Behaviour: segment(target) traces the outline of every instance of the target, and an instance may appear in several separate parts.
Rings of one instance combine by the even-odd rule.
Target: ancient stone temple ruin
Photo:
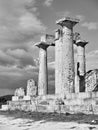
[[[38,81],[38,85],[37,87],[33,79],[28,80],[27,85],[27,89],[26,94],[25,94],[23,89],[18,89],[15,91],[15,95],[12,97],[12,101],[8,102],[8,109],[12,110],[19,109],[19,110],[32,111],[54,112],[58,112],[67,113],[65,112],[75,113],[82,112],[88,114],[98,114],[98,71],[97,69],[86,72],[86,63],[85,52],[85,48],[88,43],[88,42],[81,38],[79,33],[75,33],[73,29],[76,24],[79,23],[79,20],[73,18],[67,17],[57,21],[56,24],[61,26],[61,29],[57,29],[55,32],[55,36],[47,34],[41,37],[41,38],[40,42],[35,44],[39,49],[39,70]],[[49,95],[48,92],[48,78],[47,57],[47,50],[49,46],[54,46],[55,50],[55,94]],[[76,66],[75,68],[74,57],[74,45],[76,45],[77,49],[77,57]]]

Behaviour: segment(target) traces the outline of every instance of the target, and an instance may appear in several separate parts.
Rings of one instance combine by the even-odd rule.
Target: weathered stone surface
[[[18,99],[18,96],[12,96],[12,101],[18,101],[19,97]]]
[[[24,100],[26,101],[31,100],[31,96],[24,96],[23,99]]]
[[[20,98],[24,96],[25,94],[24,88],[19,88],[15,90],[15,94],[14,95],[19,97]]]
[[[55,61],[56,67],[55,66],[56,71],[55,80],[56,80],[55,85],[56,90],[56,94],[61,94],[66,95],[68,93],[73,93],[74,91],[74,82],[75,78],[74,73],[75,75],[74,68],[74,59],[73,42],[73,26],[80,21],[77,21],[79,20],[68,18],[70,17],[67,17],[58,21],[57,22],[58,25],[62,26],[62,33],[59,38],[59,39],[55,41],[55,54],[56,52],[55,56],[57,57],[55,57],[56,63]],[[58,82],[59,79],[59,84]],[[61,86],[61,90],[60,88]],[[60,65],[57,65],[58,64]]]
[[[98,91],[98,70],[96,69],[94,70],[88,71],[85,76],[85,91],[87,92]]]
[[[8,105],[2,105],[1,108],[1,110],[6,111],[10,108],[9,107]]]
[[[31,79],[27,81],[27,96],[32,96],[30,97],[35,96],[36,96],[38,92],[36,91],[38,90],[34,80],[32,79]]]

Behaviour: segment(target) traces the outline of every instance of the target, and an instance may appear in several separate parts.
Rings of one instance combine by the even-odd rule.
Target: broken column
[[[85,85],[84,76],[86,72],[86,68],[85,55],[85,48],[86,44],[87,44],[89,43],[84,40],[79,39],[79,40],[76,41],[77,49],[77,75],[79,82],[78,80],[79,84],[79,92],[84,92],[85,90]]]
[[[29,79],[27,82],[27,96],[34,97],[32,96],[37,96],[37,87],[35,81],[33,79]]]
[[[56,69],[55,81],[56,80],[55,84],[56,94],[66,95],[68,93],[73,93],[74,91],[74,82],[75,78],[74,65],[74,58],[73,41],[73,26],[79,22],[79,20],[78,19],[74,19],[67,17],[63,19],[61,19],[58,21],[57,22],[58,25],[62,26],[62,36],[60,36],[61,40],[59,38],[60,42],[58,41],[57,43],[57,40],[55,44],[56,48],[55,51],[56,55],[55,60],[56,58],[56,62],[55,64],[58,64],[58,62],[60,63],[59,67],[58,65],[56,65],[55,69]],[[58,78],[61,81],[59,85],[58,83]],[[58,48],[59,46],[59,50]],[[57,72],[58,70],[58,74]]]
[[[35,44],[36,46],[40,48],[39,55],[39,70],[38,85],[38,95],[44,95],[48,94],[48,76],[47,61],[47,48],[50,46],[55,45],[53,43],[54,37],[55,36],[51,35],[46,34],[46,35],[41,37],[41,42]]]

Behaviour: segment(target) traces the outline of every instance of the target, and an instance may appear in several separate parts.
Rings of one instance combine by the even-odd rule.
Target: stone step
[[[65,99],[64,102],[65,105],[86,105],[90,104],[94,105],[98,105],[98,98],[94,98],[90,99],[92,98],[89,98],[85,99]]]
[[[48,112],[48,105],[44,105],[38,104],[37,109],[38,112]]]

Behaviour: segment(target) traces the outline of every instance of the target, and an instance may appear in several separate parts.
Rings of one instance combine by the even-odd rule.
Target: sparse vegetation
[[[6,104],[8,103],[6,102],[11,100],[13,95],[6,95],[1,97],[0,98],[0,107],[1,109],[1,105]]]

